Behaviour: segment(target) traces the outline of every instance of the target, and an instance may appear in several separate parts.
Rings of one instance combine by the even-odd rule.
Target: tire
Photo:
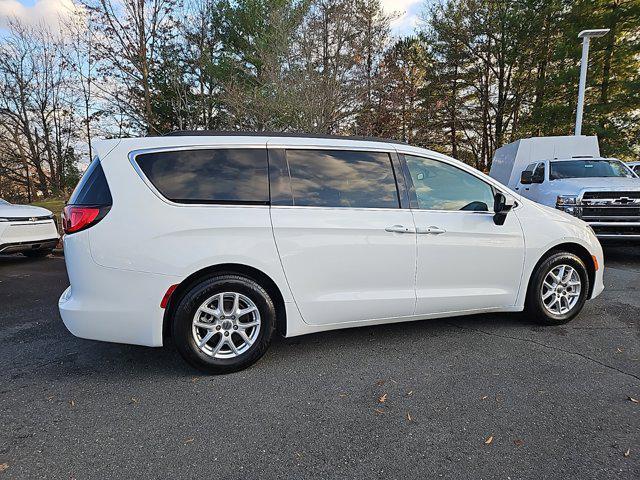
[[[577,256],[568,252],[559,252],[551,255],[539,264],[531,277],[526,301],[525,312],[529,318],[543,325],[560,325],[569,322],[579,314],[583,307],[589,291],[589,277],[584,262]],[[565,276],[560,283],[555,279],[561,273]],[[574,284],[579,280],[579,285]],[[548,288],[555,285],[555,288]],[[568,312],[563,310],[568,308]]]
[[[172,335],[178,352],[189,364],[209,374],[227,374],[247,368],[261,358],[269,346],[275,326],[275,307],[267,292],[256,282],[246,277],[230,274],[222,274],[205,279],[196,284],[181,296],[175,310],[172,325]],[[225,307],[220,312],[220,297]],[[197,344],[205,341],[202,347]],[[250,313],[241,313],[252,309]],[[197,327],[203,324],[206,328]]]
[[[31,258],[42,258],[47,256],[51,254],[53,251],[52,249],[46,249],[44,250],[34,250],[26,251],[22,252],[24,256]]]

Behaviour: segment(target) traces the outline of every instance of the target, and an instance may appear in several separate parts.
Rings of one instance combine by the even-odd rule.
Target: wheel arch
[[[245,276],[257,282],[261,287],[265,289],[273,301],[276,312],[276,331],[282,335],[286,336],[287,327],[286,322],[286,311],[284,299],[280,289],[274,280],[268,275],[262,271],[252,266],[236,263],[226,263],[205,267],[191,274],[180,283],[178,285],[171,295],[164,312],[163,319],[163,340],[171,336],[171,320],[176,307],[182,295],[199,282],[204,279],[214,275],[229,274],[233,274]]]
[[[571,253],[577,256],[582,260],[586,267],[589,281],[589,287],[587,299],[591,298],[595,284],[596,270],[591,253],[581,244],[574,242],[565,242],[552,246],[542,254],[531,271],[527,283],[526,299],[530,293],[531,284],[534,274],[538,268],[547,258],[556,253]]]

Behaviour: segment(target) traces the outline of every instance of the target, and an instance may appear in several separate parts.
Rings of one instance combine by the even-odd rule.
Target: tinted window
[[[224,204],[237,203],[269,204],[267,153],[266,149],[197,149],[193,150],[156,152],[138,155],[136,161],[149,180],[163,196],[170,200],[180,203],[220,203]]]
[[[638,175],[640,175],[640,165],[637,165],[633,167],[634,172]]]
[[[294,206],[305,206],[371,208],[399,208],[399,203],[395,179],[389,154],[385,153],[356,151],[304,150],[288,150],[286,154],[290,172]]]
[[[85,172],[70,198],[67,204],[74,205],[112,205],[112,199],[108,184],[106,179],[99,158],[94,159]]]
[[[614,160],[573,160],[569,161],[550,162],[550,180],[554,180],[566,178],[614,177],[634,177],[631,173],[621,162]]]
[[[415,189],[419,208],[429,210],[454,210],[477,211],[489,211],[492,207],[494,199],[493,191],[490,185],[463,170],[442,162],[425,158],[406,155],[406,160]]]

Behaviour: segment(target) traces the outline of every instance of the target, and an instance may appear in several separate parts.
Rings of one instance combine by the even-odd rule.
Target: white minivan
[[[524,312],[541,323],[555,325],[574,319],[585,303],[603,290],[603,249],[588,225],[570,215],[529,201],[474,168],[441,154],[400,143],[371,139],[193,132],[162,137],[96,141],[97,154],[63,212],[65,257],[71,286],[60,296],[59,307],[64,323],[73,334],[83,338],[161,347],[169,336],[183,357],[191,364],[210,373],[226,373],[248,367],[264,354],[275,330],[288,337],[334,329],[488,312]]]

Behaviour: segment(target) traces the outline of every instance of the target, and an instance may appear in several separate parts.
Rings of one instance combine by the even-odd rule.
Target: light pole
[[[581,135],[582,119],[583,115],[584,99],[586,83],[586,78],[588,63],[588,58],[590,39],[601,37],[608,33],[610,29],[594,29],[590,30],[584,30],[579,33],[578,37],[583,39],[581,64],[579,84],[578,101],[576,115],[575,136]]]

